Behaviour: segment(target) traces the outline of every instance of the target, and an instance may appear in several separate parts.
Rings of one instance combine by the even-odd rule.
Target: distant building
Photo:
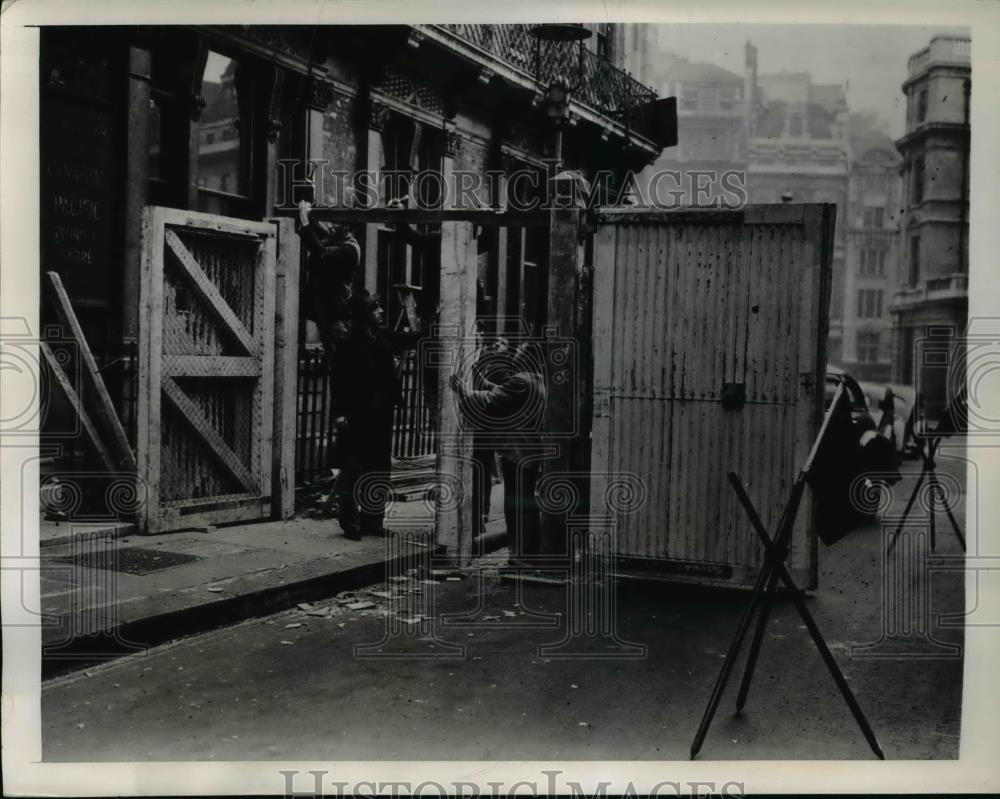
[[[899,172],[899,157],[889,136],[850,136],[849,192],[845,217],[846,239],[841,365],[858,379],[889,383],[892,378],[893,345],[889,307],[897,285],[896,277],[899,213],[901,204],[902,184]]]
[[[695,62],[667,53],[661,53],[657,63],[657,71],[666,78],[653,82],[658,91],[677,97],[678,131],[678,145],[664,150],[660,158],[639,176],[643,190],[658,195],[649,198],[651,202],[664,201],[683,206],[709,205],[721,199],[720,185],[723,173],[733,170],[745,175],[747,164],[747,134],[744,97],[744,78],[711,63]],[[672,170],[683,176],[676,183],[672,177],[662,178],[652,184],[652,175]]]
[[[902,190],[898,154],[890,136],[869,125],[854,127],[843,84],[814,84],[809,73],[793,72],[759,75],[756,46],[747,41],[743,77],[711,63],[695,62],[664,51],[654,55],[655,35],[651,32],[622,45],[641,79],[657,88],[660,94],[677,96],[679,145],[668,149],[639,176],[640,187],[649,196],[653,175],[668,169],[683,174],[678,204],[688,206],[711,204],[720,196],[697,196],[690,176],[702,172],[718,175],[732,170],[743,174],[749,203],[834,203],[837,207],[828,360],[864,380],[889,382],[893,371],[892,318],[888,310],[897,287],[898,236]],[[671,180],[660,180],[661,192],[672,186]]]
[[[967,318],[968,290],[968,243],[969,101],[971,81],[970,38],[936,35],[927,46],[911,56],[908,63],[908,77],[901,87],[907,98],[906,134],[895,143],[903,159],[904,209],[901,225],[899,289],[890,308],[893,315],[896,346],[895,373],[899,381],[910,385],[918,381],[926,414],[936,416],[945,400],[945,373],[942,369],[926,370],[922,376],[918,375],[916,354],[924,337],[933,336],[937,340],[964,332]]]
[[[809,74],[786,72],[770,75],[757,75],[757,49],[748,41],[746,51],[746,82],[750,99],[746,109],[749,144],[747,161],[749,201],[753,203],[775,203],[785,201],[800,203],[834,203],[837,207],[835,241],[832,261],[833,275],[828,346],[828,360],[839,365],[844,357],[844,338],[847,236],[845,224],[850,168],[850,149],[847,134],[848,110],[845,87],[839,84],[813,84]]]

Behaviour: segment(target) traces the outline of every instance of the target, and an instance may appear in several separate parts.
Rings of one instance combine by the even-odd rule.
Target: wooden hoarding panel
[[[139,473],[148,494],[142,529],[154,532],[271,516],[274,415],[275,286],[277,257],[277,227],[271,223],[258,223],[173,209],[147,208],[144,217],[140,305],[143,315],[140,331],[140,377],[138,450]]]
[[[826,329],[825,317],[829,294],[828,210],[821,206],[760,206],[732,212],[641,214],[618,211],[600,215],[594,250],[594,419],[592,454],[594,511],[598,509],[605,474],[634,474],[647,486],[645,506],[616,520],[619,557],[661,564],[663,572],[720,582],[743,583],[760,563],[761,553],[725,476],[732,469],[742,475],[767,527],[772,528],[818,428]],[[815,547],[808,502],[797,519],[790,563],[804,583],[815,582]]]

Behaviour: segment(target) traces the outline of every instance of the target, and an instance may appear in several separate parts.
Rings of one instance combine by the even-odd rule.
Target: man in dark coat
[[[334,361],[331,410],[337,430],[337,448],[341,469],[336,488],[338,500],[340,525],[348,539],[359,540],[363,533],[382,534],[387,492],[375,486],[366,491],[364,478],[377,475],[389,480],[394,409],[400,399],[400,390],[390,342],[383,326],[383,313],[378,301],[365,290],[355,293],[351,300],[350,334],[339,344]],[[360,480],[362,485],[355,495]]]
[[[332,363],[337,345],[347,337],[350,311],[349,305],[352,294],[352,284],[360,259],[361,247],[347,227],[313,222],[309,219],[310,203],[303,201],[299,203],[299,234],[308,255],[305,296],[302,303],[303,315],[316,323],[328,362]]]
[[[492,440],[499,455],[504,485],[504,510],[512,563],[516,565],[530,565],[530,559],[540,554],[541,534],[541,519],[535,489],[539,472],[537,457],[542,441],[542,425],[546,396],[541,353],[537,345],[528,342],[518,349],[502,382],[496,384],[479,374],[477,378],[482,388],[477,390],[468,388],[460,374],[452,375],[449,382],[459,399],[459,405],[465,419],[479,434]],[[504,372],[499,362],[492,365],[500,375]]]

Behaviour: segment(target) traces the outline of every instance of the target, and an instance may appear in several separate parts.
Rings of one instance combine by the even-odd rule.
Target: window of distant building
[[[885,249],[867,248],[860,251],[860,272],[863,275],[878,276],[884,275],[885,263]]]
[[[442,200],[440,178],[443,154],[443,141],[440,131],[404,115],[392,113],[385,125],[382,134],[383,159],[381,169],[384,197],[388,199],[411,197],[411,206],[426,208],[438,208]],[[396,235],[390,226],[383,224],[377,230],[376,250],[377,270],[376,291],[384,300],[388,319],[397,320],[403,309],[397,286],[424,287],[424,281],[437,267],[437,252],[425,246],[412,246]],[[429,233],[429,226],[421,224],[416,226],[417,233]],[[430,301],[429,295],[421,295],[419,302]]]
[[[718,103],[719,91],[717,87],[709,85],[701,87],[701,106],[702,110],[710,113],[717,111],[719,107]]]
[[[699,87],[695,85],[683,84],[681,87],[680,105],[682,110],[697,111],[699,103]]]
[[[738,93],[736,87],[720,87],[719,92],[719,109],[723,111],[732,111],[738,99]]]
[[[859,318],[872,319],[881,318],[883,306],[883,291],[872,289],[860,289],[858,293],[857,315]]]
[[[924,196],[924,159],[922,156],[914,159],[912,165],[912,202],[919,203],[923,202]]]
[[[205,148],[198,151],[196,172],[210,176],[207,185],[199,187],[198,210],[235,215],[243,202],[249,200],[250,190],[251,148],[253,144],[254,120],[253,86],[252,81],[238,61],[215,51],[209,50],[202,79],[201,90],[206,103],[195,126],[205,131],[199,139]],[[216,135],[226,129],[238,130],[238,134],[227,139]]]
[[[278,97],[276,93],[280,72],[249,55],[236,57],[212,48],[204,38],[176,27],[158,37],[151,48],[149,127],[150,131],[148,200],[152,204],[246,218],[259,218],[266,211],[266,151],[271,143],[266,134],[267,104]]]
[[[913,235],[910,241],[910,251],[908,285],[915,288],[918,284],[920,275],[920,239],[919,235]]]
[[[857,335],[856,353],[858,362],[865,363],[874,363],[878,361],[879,357],[880,335],[879,331],[859,331]]]
[[[928,93],[926,88],[919,90],[917,98],[917,123],[921,123],[925,121],[927,115],[928,105]]]
[[[866,207],[863,211],[863,226],[866,228],[881,229],[884,225],[884,209],[880,207]]]

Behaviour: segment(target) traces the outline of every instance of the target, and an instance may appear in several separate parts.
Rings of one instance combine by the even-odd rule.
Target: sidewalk
[[[332,598],[156,648],[145,654],[45,682],[42,691],[42,757],[47,762],[351,760],[684,760],[748,597],[746,592],[655,582],[619,581],[614,601],[603,603],[549,587],[504,581],[498,571],[503,555],[477,560],[465,575],[402,587],[394,580],[358,597],[367,601],[355,609]],[[954,759],[960,755],[963,653],[944,649],[964,644],[963,629],[944,624],[966,608],[963,573],[949,570],[929,579],[910,567],[889,582],[883,568],[884,525],[877,522],[857,527],[832,547],[821,547],[819,588],[805,601],[888,757],[894,760]],[[743,713],[733,712],[744,660],[738,663],[699,758],[707,760],[875,760],[786,593],[777,595],[747,706]],[[961,558],[961,549],[949,526],[938,533],[938,556]],[[900,511],[916,479],[910,467],[894,497],[893,514]],[[616,614],[615,640],[595,618],[582,623],[580,612]],[[915,567],[916,548],[904,542],[897,550]],[[942,457],[942,469],[956,476],[955,463]]]
[[[288,522],[266,522],[220,527],[205,533],[189,531],[146,537],[123,528],[102,534],[63,522],[57,535],[43,536],[41,585],[44,653],[43,675],[47,677],[150,646],[323,599],[342,592],[385,581],[387,575],[414,564],[430,550],[431,513],[425,502],[416,500],[394,503],[386,523],[410,542],[390,550],[389,538],[367,537],[358,542],[345,539],[334,519],[296,518]],[[503,535],[502,486],[496,485],[493,493],[487,535],[495,539]],[[909,462],[907,478],[895,493],[895,504],[902,506],[918,466]],[[842,593],[840,581],[821,580],[821,593],[828,597]],[[870,571],[877,562],[876,553],[868,550],[866,564],[856,564],[860,571]],[[949,530],[940,530],[942,545],[953,549]],[[956,467],[942,457],[942,471],[955,471]],[[854,544],[838,544],[837,551],[852,552]],[[850,602],[843,610],[849,617],[857,608]],[[955,509],[964,527],[964,507]],[[821,561],[829,557],[826,548],[821,548]]]
[[[344,538],[335,519],[296,518],[287,522],[266,522],[219,527],[206,533],[187,531],[155,536],[139,536],[126,529],[100,531],[96,526],[78,526],[62,523],[60,535],[42,546],[41,597],[45,677],[160,643],[259,616],[383,580],[392,559],[407,561],[429,547],[432,520],[422,501],[397,504],[395,513],[407,519],[407,527],[394,526],[391,515],[386,524],[407,539],[405,545],[396,540],[390,552],[390,537],[366,537],[357,542]],[[422,525],[416,517],[422,512],[428,519]]]

